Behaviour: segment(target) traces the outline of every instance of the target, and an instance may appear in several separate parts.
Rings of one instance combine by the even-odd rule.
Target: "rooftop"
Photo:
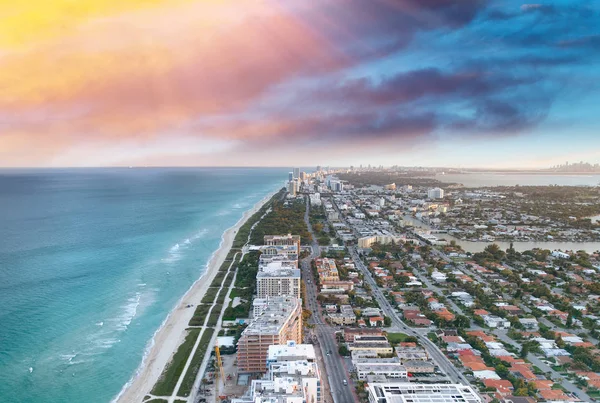
[[[280,277],[299,278],[301,277],[301,273],[300,269],[295,269],[283,268],[280,266],[274,265],[276,266],[269,266],[261,271],[257,272],[257,278],[269,278],[274,277],[272,278]]]
[[[442,403],[481,403],[481,400],[471,387],[457,384],[422,384],[393,382],[391,383],[373,383],[369,384],[368,390],[370,397],[370,401],[384,403],[429,403],[433,402]]]
[[[270,361],[286,361],[291,358],[296,359],[306,359],[313,362],[316,358],[314,346],[310,344],[297,344],[293,342],[289,342],[285,345],[273,345],[269,346],[267,360]]]
[[[301,299],[293,297],[272,297],[266,300],[266,305],[261,315],[255,318],[245,330],[244,329],[243,335],[253,335],[274,334],[278,333],[289,318],[292,312],[297,309],[301,309]]]

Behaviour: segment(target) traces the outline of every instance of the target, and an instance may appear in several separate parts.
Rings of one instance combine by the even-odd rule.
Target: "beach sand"
[[[242,218],[232,227],[225,231],[219,248],[212,256],[204,273],[192,286],[169,315],[161,327],[153,337],[154,343],[150,348],[144,361],[137,370],[135,375],[116,398],[112,402],[141,402],[144,396],[148,394],[158,379],[166,365],[184,338],[186,328],[193,315],[195,307],[202,299],[219,269],[225,260],[232,246],[236,234],[240,227],[272,197],[277,192],[273,192],[260,201],[252,208],[244,213]],[[187,304],[193,304],[194,307],[186,308]]]

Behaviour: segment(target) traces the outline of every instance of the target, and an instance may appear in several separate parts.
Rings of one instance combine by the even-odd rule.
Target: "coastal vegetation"
[[[243,247],[247,240],[251,232],[254,225],[261,220],[261,217],[270,210],[275,202],[280,202],[285,196],[286,192],[285,188],[283,188],[278,192],[266,203],[243,224],[239,229],[234,240],[233,244],[233,248],[239,248]]]
[[[212,303],[219,292],[220,288],[216,287],[209,287],[206,293],[201,301],[201,303]]]
[[[220,316],[223,305],[221,304],[216,303],[213,308],[207,322],[207,326],[209,327],[213,327],[217,325],[219,317]]]
[[[193,316],[189,323],[189,326],[203,326],[207,315],[212,305],[213,304],[199,304],[196,308]]]
[[[193,357],[188,370],[183,380],[180,388],[178,392],[178,396],[189,396],[202,362],[207,352],[209,342],[212,338],[214,333],[214,329],[207,328],[203,334],[197,349]]]
[[[195,328],[188,328],[184,341],[179,347],[152,390],[152,394],[158,396],[171,396],[187,362],[198,338],[202,335],[187,372],[183,376],[182,385],[177,392],[178,396],[189,396],[201,365],[205,357],[214,333],[214,328],[218,324],[229,289],[235,277],[235,283],[230,295],[232,300],[239,296],[238,305],[233,307],[232,301],[224,311],[223,320],[233,320],[239,317],[248,317],[256,284],[255,279],[258,266],[259,252],[252,252],[242,255],[241,248],[246,245],[250,238],[258,240],[257,244],[261,244],[265,234],[276,233],[282,234],[293,233],[307,234],[306,228],[303,224],[304,202],[284,202],[285,188],[277,193],[243,224],[237,232],[232,247],[202,299],[196,307],[189,325]],[[297,231],[299,222],[301,222],[302,231]]]
[[[249,252],[244,258],[237,267],[237,275],[234,288],[231,295],[232,299],[224,314],[224,320],[234,320],[237,318],[247,318],[252,307],[252,297],[255,292],[256,282],[255,280],[258,269],[259,252]],[[240,299],[235,307],[233,305],[234,296]]]
[[[263,240],[265,235],[280,234],[293,234],[300,235],[302,244],[307,245],[312,242],[312,237],[304,221],[304,216],[306,208],[305,202],[301,199],[292,201],[284,200],[273,200],[271,211],[258,223],[251,235],[250,243],[254,245],[263,245]]]
[[[187,331],[184,342],[180,345],[172,359],[163,372],[151,392],[153,395],[160,396],[171,396],[179,378],[192,351],[194,345],[200,333],[201,329],[191,329]]]

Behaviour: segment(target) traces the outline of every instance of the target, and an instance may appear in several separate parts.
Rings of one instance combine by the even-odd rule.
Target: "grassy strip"
[[[392,344],[397,344],[403,342],[407,339],[408,335],[403,333],[387,333],[387,337],[389,342]]]
[[[232,271],[231,273],[229,273],[225,280],[225,282],[223,284],[224,288],[228,288],[231,284],[233,280],[234,274]]]
[[[165,368],[158,381],[153,388],[151,393],[155,395],[171,395],[201,329],[189,329],[184,341],[179,347],[172,360]],[[220,287],[226,275],[235,253],[245,245],[253,225],[260,220],[275,200],[281,200],[285,194],[285,188],[283,188],[270,200],[248,219],[235,236],[233,245],[210,287]],[[215,330],[206,328],[197,351],[193,358],[191,367],[185,375],[182,387],[177,391],[181,394],[189,395],[210,339]],[[194,314],[188,326],[199,326],[203,325],[211,305],[207,304],[201,304],[196,307]],[[218,302],[209,318],[209,322],[216,324],[223,304]],[[228,286],[232,283],[231,272],[227,277]]]
[[[206,353],[206,350],[212,337],[214,333],[214,329],[206,329],[200,341],[198,348],[195,353],[193,357],[189,368],[187,372],[184,377],[182,384],[178,392],[178,396],[189,396],[193,386],[195,380],[203,360]]]
[[[211,287],[220,287],[222,283],[224,278],[225,278],[226,272],[217,272],[216,276],[214,278],[212,284],[211,282]]]
[[[209,310],[211,306],[211,304],[201,304],[197,306],[193,316],[189,323],[189,326],[201,326],[203,325]]]
[[[231,259],[226,259],[221,266],[218,271],[221,272],[227,272],[233,260]]]
[[[219,292],[219,288],[217,287],[209,287],[207,291],[202,300],[201,299],[201,303],[205,303],[208,304],[214,302],[215,298]]]
[[[221,304],[216,304],[211,313],[208,320],[207,325],[207,326],[212,327],[216,326],[218,322],[218,318],[219,318],[223,305]]]
[[[170,363],[166,366],[157,382],[151,392],[152,395],[164,396],[171,395],[182,372],[186,362],[193,348],[195,342],[199,334],[201,329],[191,329],[186,336],[184,341],[178,348]]]
[[[229,290],[229,286],[225,286],[221,292],[216,300],[216,303],[221,305],[223,304]]]

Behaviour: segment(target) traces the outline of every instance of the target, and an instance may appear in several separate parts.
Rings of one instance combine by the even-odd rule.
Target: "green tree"
[[[349,356],[350,353],[348,348],[345,344],[341,344],[338,349],[339,354],[342,356]]]
[[[565,326],[568,328],[574,327],[573,326],[573,317],[572,313],[569,313],[567,318]]]
[[[521,388],[519,388],[515,390],[514,396],[528,396],[528,389],[525,387]]]
[[[454,325],[458,328],[467,328],[471,326],[470,320],[467,316],[461,315],[457,315],[455,319],[454,320]]]
[[[503,378],[507,378],[509,374],[509,371],[507,367],[503,364],[498,364],[500,365],[496,366],[496,372],[499,376]]]
[[[530,351],[530,347],[529,343],[523,343],[519,356],[524,359],[526,358]]]

